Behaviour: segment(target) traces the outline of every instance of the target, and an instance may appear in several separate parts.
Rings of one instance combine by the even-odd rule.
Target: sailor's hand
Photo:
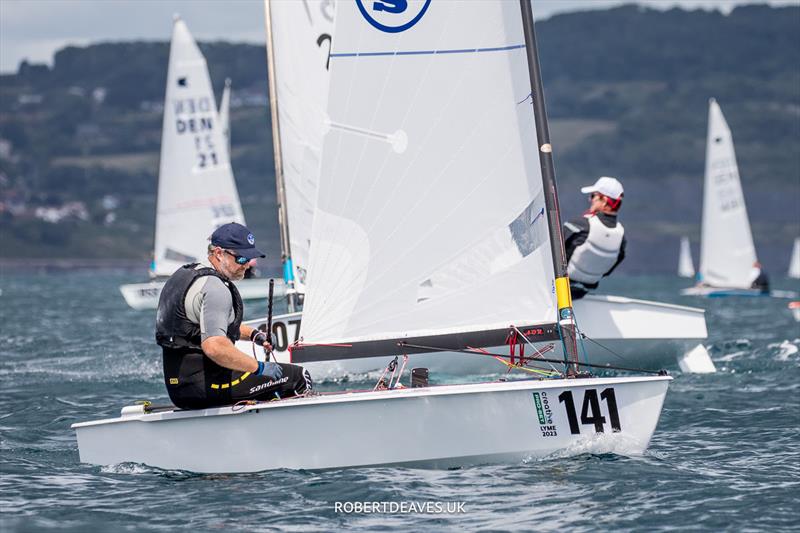
[[[257,371],[253,373],[258,376],[264,376],[269,378],[273,380],[279,380],[283,375],[282,367],[278,364],[273,362],[263,362],[259,361]]]
[[[255,344],[263,346],[268,353],[272,351],[275,344],[275,340],[274,335],[258,330],[253,330],[250,336],[251,341]]]

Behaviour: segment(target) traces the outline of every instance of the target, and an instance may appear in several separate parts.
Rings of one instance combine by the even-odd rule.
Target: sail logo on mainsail
[[[372,0],[366,0],[366,4],[370,7],[365,6],[365,0],[355,0],[362,15],[372,26],[381,31],[389,33],[399,33],[412,27],[421,19],[429,7],[431,0]]]

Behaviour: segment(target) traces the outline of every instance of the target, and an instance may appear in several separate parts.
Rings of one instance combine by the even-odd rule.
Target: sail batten
[[[523,42],[522,44],[513,44],[482,48],[449,49],[427,50],[403,50],[352,52],[339,52],[331,54],[330,58],[367,57],[394,56],[432,55],[443,54],[462,54],[507,51],[526,48]]]
[[[476,340],[487,330],[506,331],[511,324],[553,324],[556,316],[554,279],[549,222],[545,207],[520,9],[516,3],[492,0],[463,3],[409,3],[408,12],[425,12],[411,28],[396,32],[382,31],[350,1],[337,4],[327,115],[318,195],[312,232],[307,296],[301,335],[308,344],[351,343],[364,339],[397,353],[396,340],[466,331]]]

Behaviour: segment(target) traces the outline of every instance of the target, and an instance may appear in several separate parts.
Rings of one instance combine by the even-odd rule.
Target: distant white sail
[[[548,323],[556,321],[553,265],[548,231],[524,37],[518,2],[475,1],[467,2],[409,2],[408,13],[425,13],[408,22],[413,28],[402,31],[385,31],[353,2],[337,3],[328,106],[329,130],[325,137],[318,198],[314,218],[307,294],[301,334],[308,343],[389,339],[410,336],[478,332],[510,325]]]
[[[800,238],[795,238],[791,256],[790,260],[790,264],[788,272],[788,277],[796,279],[800,279]]]
[[[312,222],[318,186],[322,141],[325,123],[329,76],[328,71],[335,7],[333,0],[275,1],[266,0],[265,7],[271,19],[271,42],[275,73],[275,83],[281,156],[286,199],[286,210],[295,289],[303,293],[307,274]]]
[[[685,236],[681,238],[678,271],[678,276],[686,278],[690,278],[694,277],[695,273],[691,252],[689,238]]]
[[[756,256],[737,165],[731,132],[717,102],[712,98],[709,103],[708,129],[704,191],[700,269],[703,282],[714,287],[749,288],[752,281],[752,271]]]
[[[231,81],[229,78],[225,80],[225,84],[219,108],[219,117],[225,139],[227,143],[228,152],[230,153],[230,103]]]
[[[229,222],[245,223],[230,164],[228,151],[205,60],[183,21],[178,18],[174,24],[170,53],[163,121],[156,222],[154,275],[171,275],[179,266],[206,255],[207,238],[217,226]]]

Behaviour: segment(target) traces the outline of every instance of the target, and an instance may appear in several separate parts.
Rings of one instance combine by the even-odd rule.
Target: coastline
[[[0,257],[0,272],[12,270],[64,270],[87,269],[91,270],[98,269],[116,269],[136,271],[141,271],[145,276],[148,266],[148,261],[140,259],[115,259],[59,258],[16,258]]]
[[[137,272],[141,274],[142,279],[146,279],[150,261],[145,259],[113,258],[42,258],[0,257],[0,274],[11,271],[48,271],[71,270],[120,270]],[[281,267],[279,259],[268,260],[262,259],[263,263],[258,264],[262,272],[270,272],[281,273]]]

